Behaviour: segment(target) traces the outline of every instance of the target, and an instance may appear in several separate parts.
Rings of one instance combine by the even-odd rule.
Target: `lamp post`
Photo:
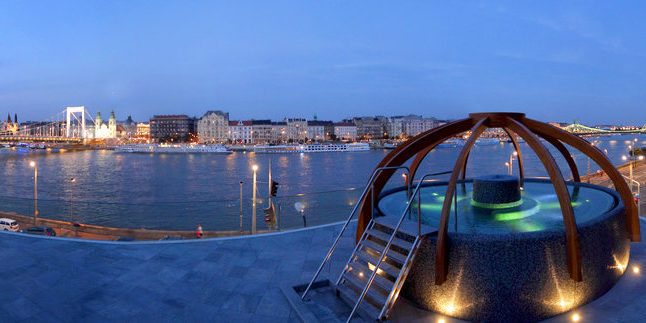
[[[509,164],[508,162],[509,168],[509,175],[512,175],[513,167],[513,161],[514,157],[518,155],[517,151],[515,151],[510,155]]]
[[[75,178],[71,178],[70,181],[70,222],[74,223],[73,208],[73,191],[75,180],[76,182]]]
[[[252,203],[252,234],[256,234],[256,196],[257,176],[258,165],[254,165],[252,166],[253,174],[253,182]]]
[[[37,205],[37,178],[38,176],[37,165],[34,161],[30,161],[30,167],[34,168],[34,225],[36,225],[38,212]]]
[[[631,194],[633,191],[633,164],[632,166],[633,157],[631,156],[622,155],[622,160],[626,161],[627,159],[629,162],[629,174],[630,184],[630,188]]]
[[[511,174],[510,164],[509,162],[505,162],[505,165],[508,169],[508,174],[512,175]]]
[[[243,228],[243,196],[242,189],[243,181],[241,181],[239,182],[240,188],[240,232],[242,232]]]

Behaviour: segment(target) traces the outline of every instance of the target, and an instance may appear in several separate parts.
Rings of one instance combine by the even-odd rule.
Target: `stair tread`
[[[386,233],[377,229],[373,228],[368,231],[368,234],[385,242],[387,242],[391,237],[390,233]],[[393,244],[397,245],[397,246],[402,248],[408,250],[412,249],[412,243],[408,241],[395,237],[393,240]]]
[[[349,275],[359,276],[357,272],[363,273],[363,277],[366,281],[372,273],[373,271],[366,266],[360,263],[356,262],[352,262],[349,266],[353,269],[345,272]],[[378,273],[373,281],[373,284],[376,284],[384,290],[390,292],[394,286],[394,282],[387,278],[379,274]],[[360,276],[359,279],[362,279]]]
[[[371,284],[371,286],[366,293],[366,297],[368,297],[377,303],[382,305],[385,304],[387,296],[375,290]],[[368,277],[366,277],[366,281],[361,280],[352,275],[344,275],[344,279],[349,282],[353,285],[359,290],[363,290],[366,285]]]
[[[416,219],[412,220],[404,219],[398,231],[408,234],[412,236],[417,236],[418,232],[418,224]],[[399,218],[388,216],[381,216],[377,217],[373,217],[373,221],[378,224],[392,229],[397,225]],[[428,225],[422,224],[420,226],[422,236],[429,234],[437,233],[437,228],[432,227]]]
[[[379,269],[394,277],[398,276],[400,272],[400,269],[388,263],[384,262],[382,262]],[[367,253],[365,250],[359,249],[356,254],[361,259],[366,262],[371,263],[374,265],[376,265],[378,261],[377,257],[375,257]]]
[[[402,254],[392,249],[392,246],[390,247],[386,255],[387,257],[392,259],[400,263],[400,264],[404,264],[406,260],[407,256],[407,255]],[[383,251],[385,246],[371,240],[362,240],[361,243],[362,245],[370,248],[380,253]]]
[[[342,286],[337,286],[337,290],[351,307],[354,307],[360,295],[360,294],[350,288],[346,286],[340,285]],[[369,317],[373,319],[378,320],[381,309],[379,309],[373,304],[364,300],[359,306],[359,309],[369,316]]]

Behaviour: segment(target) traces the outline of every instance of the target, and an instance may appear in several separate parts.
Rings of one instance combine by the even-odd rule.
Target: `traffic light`
[[[272,197],[276,197],[277,193],[277,191],[279,183],[275,181],[272,180],[271,186],[271,190],[270,194]]]
[[[265,216],[265,221],[271,225],[272,226],[274,226],[276,222],[276,212],[272,202],[267,209],[263,209],[263,211],[266,215]]]

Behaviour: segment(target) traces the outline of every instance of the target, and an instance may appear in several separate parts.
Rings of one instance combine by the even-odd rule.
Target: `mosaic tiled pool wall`
[[[462,319],[480,321],[532,321],[544,319],[569,310],[594,300],[610,289],[622,275],[628,263],[630,247],[625,221],[625,211],[616,192],[602,187],[596,186],[614,196],[617,202],[616,206],[608,212],[578,225],[578,232],[582,258],[583,282],[572,281],[568,273],[565,247],[566,243],[565,233],[561,230],[504,234],[476,234],[450,233],[448,248],[448,277],[446,282],[439,286],[434,284],[434,267],[436,236],[429,236],[422,244],[401,295],[412,301],[422,308]]]

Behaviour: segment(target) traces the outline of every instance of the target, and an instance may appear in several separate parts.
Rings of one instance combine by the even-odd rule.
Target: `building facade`
[[[137,123],[136,126],[136,131],[135,138],[141,140],[149,141],[150,139],[150,124],[148,123]]]
[[[287,123],[283,121],[284,122],[272,122],[272,142],[277,144],[282,143],[286,143],[288,140],[288,138]]]
[[[229,127],[229,114],[218,110],[216,111],[207,111],[199,120],[197,124],[197,131],[200,144],[201,143],[225,143],[229,137],[228,135]]]
[[[355,141],[357,138],[357,127],[353,123],[349,122],[340,122],[334,124],[334,134],[338,140],[342,140]]]
[[[251,144],[253,139],[253,128],[252,121],[229,121],[229,138],[232,143],[237,144]]]
[[[307,120],[300,118],[289,118],[284,120],[286,124],[287,128],[287,135],[288,141],[303,142],[307,139]]]
[[[311,120],[307,122],[306,130],[307,128],[306,138],[310,139],[314,141],[321,141],[330,140],[332,135],[334,134],[334,125],[332,121]]]
[[[380,139],[388,136],[389,126],[388,119],[382,116],[377,116],[375,117],[358,117],[351,119],[357,128],[357,134],[358,138],[367,139],[367,140]]]
[[[268,144],[272,142],[273,127],[271,120],[251,120],[252,128],[252,144]]]
[[[104,123],[101,115],[100,111],[97,111],[94,128],[94,138],[100,139],[117,138],[117,124],[115,114],[112,110],[108,122],[109,123]]]
[[[150,120],[150,139],[154,142],[186,142],[193,141],[196,136],[196,126],[197,120],[196,118],[192,118],[186,115],[155,115]]]

